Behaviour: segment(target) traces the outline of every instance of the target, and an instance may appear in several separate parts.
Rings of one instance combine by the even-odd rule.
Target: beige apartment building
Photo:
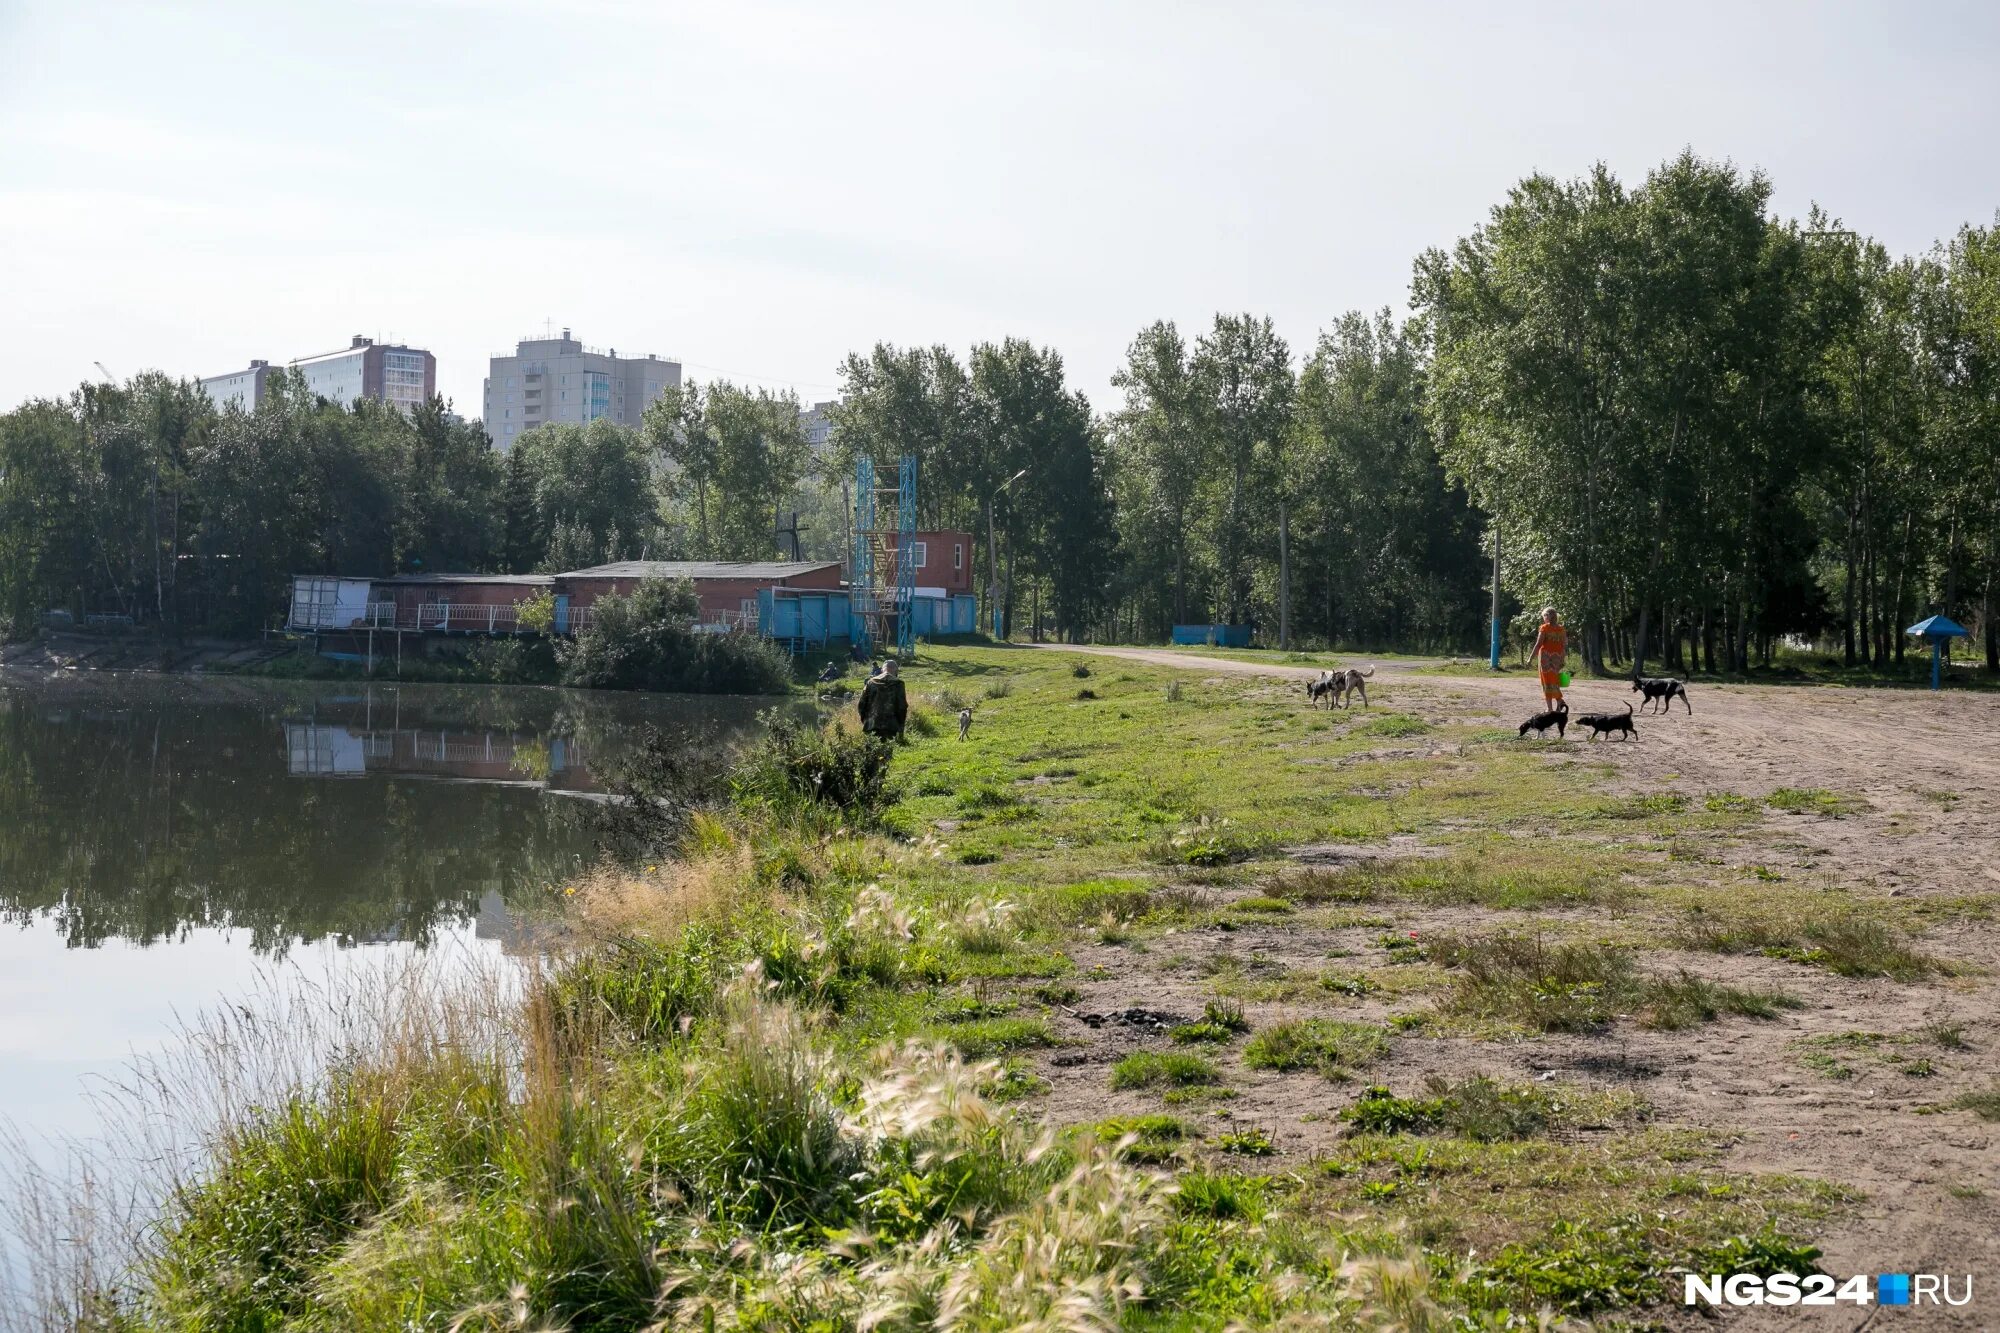
[[[635,428],[640,425],[645,408],[667,388],[681,384],[681,364],[652,355],[620,357],[616,349],[588,348],[565,328],[559,337],[520,339],[514,354],[492,357],[484,388],[484,428],[497,447],[505,451],[526,431],[551,422],[583,423],[604,418]]]

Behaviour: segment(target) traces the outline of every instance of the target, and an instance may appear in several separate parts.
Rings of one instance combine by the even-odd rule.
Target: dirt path
[[[1527,1081],[1546,1074],[1628,1082],[1654,1103],[1661,1121],[1724,1130],[1736,1137],[1726,1165],[1735,1170],[1797,1174],[1842,1183],[1867,1197],[1820,1236],[1828,1273],[1974,1272],[1983,1295],[1965,1311],[1888,1311],[1880,1317],[1925,1328],[2000,1328],[2000,1128],[1962,1111],[1922,1113],[2000,1076],[2000,1026],[1993,978],[2000,975],[2000,927],[1976,900],[2000,892],[2000,696],[1957,692],[1697,684],[1689,711],[1639,718],[1637,741],[1586,742],[1573,727],[1565,745],[1604,765],[1610,790],[1763,797],[1783,788],[1834,793],[1846,803],[1841,815],[1769,810],[1752,833],[1709,849],[1725,863],[1713,873],[1719,892],[1747,879],[1745,865],[1792,888],[1925,901],[1938,911],[1923,946],[1977,971],[1923,984],[1842,977],[1759,956],[1650,954],[1649,967],[1689,969],[1716,982],[1790,990],[1807,1004],[1774,1022],[1725,1021],[1674,1034],[1631,1030],[1503,1043],[1446,1040],[1398,1043],[1391,1082],[1478,1071]],[[1428,662],[1380,662],[1370,683],[1371,705],[1441,720],[1512,728],[1540,702],[1530,679],[1412,674]],[[1962,1028],[1966,1048],[1939,1054],[1935,1076],[1911,1079],[1881,1061],[1855,1060],[1847,1077],[1829,1077],[1803,1062],[1800,1042],[1858,1032],[1914,1034],[1936,1023]],[[1315,1118],[1342,1095],[1232,1070],[1243,1095],[1235,1114],[1279,1126],[1288,1152],[1312,1153],[1336,1130]],[[1181,936],[1178,948],[1309,964],[1332,949],[1366,954],[1372,932],[1306,932],[1276,923],[1207,942]],[[1199,973],[1163,973],[1147,960],[1124,957],[1085,998],[1099,1010],[1134,1005],[1200,1010]],[[1319,669],[1144,649],[1062,648],[1205,674],[1304,680]],[[1855,1328],[1870,1311],[1746,1311],[1725,1321],[1733,1328]],[[1398,913],[1398,925],[1423,930],[1501,925],[1497,912],[1416,910]],[[1618,681],[1584,681],[1569,689],[1573,711],[1620,711],[1630,698]],[[1102,1115],[1102,1080],[1078,1080],[1079,1115]],[[1382,1005],[1362,1001],[1341,1016],[1378,1018]],[[1302,1006],[1271,1005],[1261,1022]]]
[[[1960,894],[2000,890],[2000,695],[1883,689],[1699,684],[1691,688],[1693,713],[1677,703],[1667,717],[1638,716],[1638,740],[1589,742],[1573,727],[1567,741],[1618,767],[1617,786],[1633,789],[1673,789],[1697,796],[1721,791],[1760,797],[1780,788],[1830,791],[1867,802],[1852,818],[1777,817],[1795,845],[1794,865],[1837,877],[1843,883],[1898,892]],[[1370,701],[1373,707],[1438,712],[1511,728],[1540,705],[1535,685],[1527,678],[1414,674],[1436,661],[1405,659],[1371,664]],[[1061,646],[1060,650],[1115,657],[1204,674],[1248,675],[1302,681],[1317,677],[1319,668],[1197,656],[1157,649]],[[1567,691],[1573,712],[1619,712],[1638,699],[1617,680],[1582,680]]]

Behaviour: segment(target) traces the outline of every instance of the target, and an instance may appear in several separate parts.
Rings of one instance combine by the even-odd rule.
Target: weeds
[[[1269,1026],[1257,1033],[1244,1048],[1244,1063],[1250,1067],[1287,1071],[1312,1069],[1330,1078],[1341,1078],[1382,1058],[1389,1049],[1388,1037],[1380,1027],[1325,1019],[1296,1019]]]
[[[1910,983],[1948,969],[1945,963],[1915,948],[1883,922],[1847,911],[1801,908],[1793,912],[1773,911],[1763,915],[1690,913],[1676,934],[1683,947],[1726,953],[1754,952],[1852,977],[1885,977]]]
[[[1206,1058],[1188,1053],[1139,1051],[1122,1058],[1112,1068],[1110,1085],[1114,1090],[1136,1088],[1210,1086],[1221,1084],[1220,1068]]]
[[[1630,1094],[1593,1092],[1586,1089],[1556,1089],[1502,1084],[1482,1075],[1451,1084],[1433,1075],[1426,1082],[1427,1098],[1399,1098],[1381,1085],[1369,1087],[1354,1104],[1341,1113],[1358,1134],[1416,1134],[1447,1133],[1480,1143],[1536,1137],[1558,1126],[1600,1126],[1649,1114],[1645,1101]]]
[[[1860,798],[1836,793],[1822,789],[1779,788],[1770,792],[1763,800],[1769,808],[1792,813],[1813,814],[1826,818],[1840,818],[1864,808],[1866,804]]]
[[[1158,1164],[1171,1160],[1189,1135],[1188,1127],[1174,1115],[1152,1114],[1142,1116],[1113,1118],[1098,1123],[1092,1131],[1099,1142],[1111,1146],[1123,1160],[1149,1164]]]
[[[1640,973],[1627,953],[1593,942],[1548,943],[1540,937],[1501,934],[1471,937],[1441,937],[1432,944],[1432,956],[1443,965],[1463,969],[1448,1003],[1453,1012],[1498,1019],[1546,1032],[1583,1032],[1603,1027],[1620,1014],[1636,1014],[1645,1025],[1665,1029],[1685,1027],[1726,1014],[1768,1019],[1782,1008],[1797,1007],[1797,1001],[1781,993],[1739,989],[1707,982],[1684,971],[1666,979]]]

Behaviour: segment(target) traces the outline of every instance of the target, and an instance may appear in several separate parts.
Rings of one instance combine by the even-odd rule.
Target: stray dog
[[[1556,709],[1539,713],[1524,721],[1518,729],[1518,734],[1524,738],[1531,729],[1537,734],[1538,738],[1544,738],[1547,728],[1554,727],[1558,732],[1559,740],[1565,737],[1568,718],[1568,710],[1566,702],[1559,704]]]
[[[973,719],[973,710],[969,707],[961,709],[958,714],[958,738],[962,742],[968,739]]]
[[[1374,674],[1373,668],[1365,670],[1351,668],[1330,673],[1335,702],[1347,707],[1351,701],[1351,696],[1358,694],[1364,708],[1368,706],[1366,680]]]
[[[1322,698],[1330,699],[1336,694],[1335,678],[1334,673],[1322,671],[1318,679],[1307,683],[1306,689],[1310,705],[1316,707]],[[1330,701],[1328,707],[1333,707]]]
[[[1632,692],[1643,693],[1645,705],[1657,704],[1660,712],[1666,711],[1675,697],[1680,698],[1690,715],[1692,711],[1684,682],[1674,678],[1655,678],[1635,677],[1632,684]]]
[[[1626,712],[1621,715],[1602,713],[1580,715],[1577,719],[1579,725],[1590,728],[1592,732],[1590,739],[1594,741],[1611,732],[1623,732],[1627,740],[1636,738],[1636,728],[1633,721],[1633,707],[1628,700],[1625,706]]]

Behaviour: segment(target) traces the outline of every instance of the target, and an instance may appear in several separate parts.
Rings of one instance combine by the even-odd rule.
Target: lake
[[[685,745],[716,746],[748,736],[767,701],[482,687],[312,684],[80,673],[51,678],[0,673],[0,1115],[29,1145],[97,1128],[89,1087],[173,1043],[181,1021],[225,1003],[251,1003],[276,977],[313,986],[412,952],[458,950],[471,959],[533,947],[524,918],[550,901],[554,885],[596,857],[607,766],[652,727]]]

